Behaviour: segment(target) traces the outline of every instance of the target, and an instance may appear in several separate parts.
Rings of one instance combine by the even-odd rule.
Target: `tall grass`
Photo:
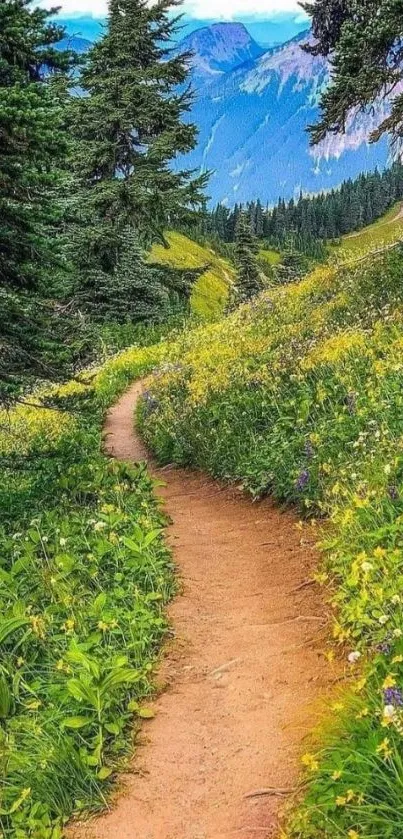
[[[101,370],[87,375],[90,384],[73,382],[47,393],[37,394],[28,401],[53,406],[38,408],[26,404],[0,416],[0,457],[3,466],[0,498],[0,835],[8,839],[59,839],[65,820],[74,813],[103,807],[109,784],[129,750],[128,725],[148,714],[141,702],[151,691],[151,668],[166,628],[163,607],[175,586],[171,556],[164,542],[165,519],[156,500],[153,484],[143,465],[124,465],[106,458],[101,451],[101,431],[103,412],[131,380],[150,369],[166,352],[162,342],[154,347],[132,349],[109,361]]]

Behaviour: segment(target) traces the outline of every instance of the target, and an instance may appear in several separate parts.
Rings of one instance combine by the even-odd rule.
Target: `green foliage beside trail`
[[[114,358],[95,374],[88,373],[88,384],[75,381],[46,393],[33,395],[26,403],[0,415],[0,460],[2,468],[0,495],[0,749],[0,834],[7,839],[55,839],[62,836],[64,823],[71,814],[103,808],[108,787],[130,748],[129,727],[148,713],[141,702],[151,691],[151,670],[166,628],[163,607],[172,593],[174,582],[171,556],[164,542],[165,519],[156,500],[153,485],[144,465],[124,465],[101,454],[101,426],[104,411],[132,380],[159,362],[165,353],[164,342],[153,347],[135,348]]]
[[[285,835],[302,839],[402,838],[401,792],[403,757],[403,528],[403,252],[400,246],[346,267],[322,266],[300,282],[269,290],[225,319],[181,338],[176,364],[161,368],[148,382],[148,401],[142,406],[141,423],[145,438],[162,462],[191,464],[239,484],[257,496],[268,494],[299,507],[309,517],[329,519],[324,538],[324,562],[316,577],[334,606],[333,636],[347,667],[346,695],[331,705],[332,728],[302,757],[307,774],[305,795]],[[330,659],[335,655],[332,647],[325,652]]]

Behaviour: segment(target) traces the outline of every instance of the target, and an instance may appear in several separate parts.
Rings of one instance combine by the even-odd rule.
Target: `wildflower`
[[[396,710],[394,705],[393,704],[389,704],[384,706],[383,711],[383,715],[384,719],[386,722],[390,722],[394,717],[396,713]]]
[[[100,630],[104,632],[108,630],[109,629],[109,625],[103,621],[99,621],[97,625],[99,630]]]
[[[67,539],[63,537],[61,537],[59,541],[61,547],[65,547],[67,544]]]
[[[317,759],[314,755],[310,753],[307,753],[302,756],[301,760],[302,764],[306,767],[311,771],[317,771],[319,767],[319,765]]]
[[[362,719],[368,716],[369,712],[369,708],[366,706],[360,710],[356,716],[357,719]]]
[[[42,639],[45,637],[45,621],[41,616],[35,615],[30,618],[31,627],[35,635]]]
[[[384,625],[388,622],[389,618],[389,616],[384,614],[380,616],[378,621],[380,625]]]
[[[310,478],[310,474],[308,470],[304,469],[300,474],[297,479],[295,483],[295,487],[297,491],[301,492],[305,489],[309,482]]]
[[[340,807],[344,807],[346,805],[347,801],[346,797],[344,796],[337,796],[335,800],[336,806]]]
[[[340,779],[342,776],[342,771],[340,770],[335,770],[332,775],[332,780],[336,781]]]
[[[98,532],[106,528],[106,523],[103,521],[97,521],[94,525],[94,531]]]
[[[67,619],[63,625],[62,625],[61,629],[67,633],[70,633],[74,631],[75,625],[75,620],[73,619]]]
[[[394,501],[399,499],[399,492],[397,487],[393,485],[388,487],[387,491],[390,498],[390,499]]]
[[[364,561],[361,565],[361,569],[362,569],[364,573],[368,573],[373,570],[373,565],[372,563],[368,561]]]
[[[379,546],[375,548],[373,553],[376,558],[384,558],[386,554],[387,553],[385,549]]]
[[[397,628],[393,630],[393,634],[395,638],[399,638],[402,636],[403,632],[400,628]]]
[[[400,689],[393,686],[388,686],[384,691],[384,699],[386,704],[392,705],[396,707],[403,707],[403,693]]]
[[[388,737],[386,737],[380,744],[376,749],[376,753],[381,755],[384,759],[391,757],[392,753],[391,749],[390,748],[390,741]]]
[[[399,594],[395,594],[392,598],[391,600],[392,604],[396,605],[400,603],[401,602],[401,598]]]
[[[384,690],[391,688],[393,688],[396,684],[396,679],[395,674],[389,674],[384,680],[383,684],[382,686]]]
[[[353,651],[348,655],[348,659],[349,663],[353,664],[357,662],[361,657],[361,653],[358,651]]]
[[[376,651],[377,651],[386,655],[387,655],[391,652],[391,647],[389,643],[385,641],[379,644],[375,647]]]
[[[355,830],[354,829],[350,829],[347,835],[348,835],[348,839],[360,839],[359,833]]]
[[[26,660],[22,657],[20,655],[17,659],[16,664],[18,668],[22,667],[24,665],[25,661]]]

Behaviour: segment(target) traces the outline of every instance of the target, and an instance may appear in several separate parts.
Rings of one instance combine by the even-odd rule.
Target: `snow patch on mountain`
[[[308,31],[283,45],[252,57],[244,28],[236,24],[224,24],[217,27],[208,27],[193,35],[193,46],[202,50],[192,58],[193,72],[197,75],[201,66],[218,71],[198,79],[196,100],[189,118],[199,126],[199,145],[186,159],[186,165],[196,169],[213,171],[208,190],[213,203],[225,199],[227,203],[242,202],[260,197],[262,201],[275,202],[279,196],[292,197],[297,183],[307,193],[336,187],[343,180],[387,163],[388,151],[386,139],[375,145],[369,143],[369,136],[387,113],[388,102],[379,102],[372,113],[356,113],[349,119],[346,135],[330,135],[318,146],[310,147],[307,126],[316,122],[320,97],[330,78],[329,65],[323,57],[313,56],[302,49],[302,44],[311,38]],[[224,71],[227,61],[233,65],[229,71]]]

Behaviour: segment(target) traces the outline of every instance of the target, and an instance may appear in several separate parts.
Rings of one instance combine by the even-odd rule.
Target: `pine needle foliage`
[[[403,77],[403,26],[402,3],[397,0],[319,0],[313,0],[302,5],[312,18],[312,29],[315,43],[305,47],[307,51],[315,55],[331,56],[332,70],[332,83],[321,97],[321,117],[316,125],[309,127],[313,144],[320,142],[328,132],[337,133],[344,132],[349,114],[355,109],[364,110],[389,94],[392,99],[392,106],[370,138],[375,142],[385,133],[389,134],[393,142],[399,146],[403,135],[403,95],[400,88]]]
[[[80,83],[84,95],[74,103],[73,130],[77,143],[75,158],[78,182],[84,192],[86,233],[79,249],[107,273],[112,272],[120,260],[120,249],[125,247],[123,233],[128,226],[135,229],[145,244],[155,239],[164,240],[163,231],[180,217],[185,217],[204,200],[201,191],[205,181],[204,177],[194,179],[189,171],[172,171],[171,163],[177,155],[193,149],[196,137],[196,127],[182,119],[191,106],[191,95],[188,89],[177,91],[185,86],[188,73],[186,57],[175,53],[171,45],[177,22],[167,15],[173,4],[168,0],[161,0],[151,5],[142,0],[111,0],[105,36],[91,50],[87,65],[81,74]]]
[[[237,270],[237,274],[233,296],[233,302],[236,304],[244,303],[249,301],[263,290],[264,284],[262,273],[259,267],[257,255],[258,251],[258,246],[256,238],[252,232],[250,220],[246,213],[241,212],[238,219],[236,231],[235,256]]]
[[[7,0],[0,4],[0,332],[0,401],[8,400],[18,394],[22,383],[37,378],[54,378],[66,362],[65,323],[60,323],[55,306],[48,304],[52,294],[51,273],[60,258],[55,243],[55,232],[60,222],[61,214],[58,198],[67,147],[64,125],[64,107],[67,95],[68,73],[74,62],[72,53],[56,51],[55,46],[63,36],[63,29],[49,20],[49,12],[34,7],[26,0]]]

